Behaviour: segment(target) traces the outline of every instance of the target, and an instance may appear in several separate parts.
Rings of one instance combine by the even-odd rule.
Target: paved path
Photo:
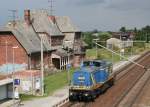
[[[25,101],[21,103],[24,104],[20,107],[51,107],[58,103],[64,99],[68,97],[68,87],[67,86],[63,88],[56,91],[56,93],[55,91],[53,95],[48,97],[36,99],[28,101]]]
[[[58,103],[62,101],[66,98],[68,97],[68,88],[67,86],[63,88],[59,90],[58,90],[51,96],[49,96],[44,98],[34,99],[29,101],[25,101],[21,103],[24,104],[20,106],[22,107],[51,107]],[[119,62],[113,65],[113,70],[115,71],[121,67],[127,64],[128,63],[130,62],[127,61],[123,61]],[[138,57],[139,55],[138,56],[134,56],[130,58],[132,60]]]

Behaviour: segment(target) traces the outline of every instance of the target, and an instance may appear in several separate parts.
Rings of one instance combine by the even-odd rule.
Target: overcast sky
[[[70,16],[73,21],[80,29],[84,31],[91,30],[95,29],[108,31],[109,30],[118,30],[121,26],[125,26],[128,28],[132,28],[136,27],[138,28],[142,27],[146,25],[150,25],[150,0],[53,0],[54,12],[55,15],[62,16]],[[5,24],[8,20],[12,19],[12,15],[10,11],[9,10],[13,9],[17,9],[19,18],[23,18],[23,10],[26,9],[48,9],[49,3],[48,5],[48,0],[1,0],[0,7],[0,14],[1,12],[0,19],[0,24],[1,26]]]

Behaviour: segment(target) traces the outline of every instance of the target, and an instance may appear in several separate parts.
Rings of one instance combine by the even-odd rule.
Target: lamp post
[[[8,43],[6,39],[5,43],[6,49],[6,53],[5,51],[6,55],[6,71],[8,75],[8,58],[7,60],[8,56],[8,45],[7,47]]]
[[[43,61],[43,35],[40,36],[41,40],[41,94],[43,97],[44,93],[44,74]]]
[[[69,48],[69,44],[71,46],[72,45],[72,41],[66,40],[64,41],[64,45],[63,49],[68,52],[67,53],[68,64],[66,65],[67,71],[67,75],[68,85],[70,85],[70,74],[69,70],[71,65],[70,64],[70,54],[69,54],[71,50],[71,48]]]
[[[67,51],[68,61],[67,73],[68,81],[68,85],[70,85],[70,71],[69,73],[70,65],[70,58],[68,57],[70,57],[69,53],[70,51],[68,47]]]
[[[14,46],[12,47],[13,55],[13,70],[12,74],[13,84],[13,106],[15,107],[15,92],[14,87],[15,89],[14,78],[15,66],[15,49],[20,48],[18,46]]]

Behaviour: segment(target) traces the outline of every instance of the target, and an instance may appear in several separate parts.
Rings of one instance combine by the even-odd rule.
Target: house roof
[[[16,23],[14,27],[11,25],[7,25],[7,27],[14,35],[21,44],[25,49],[26,50],[28,54],[38,52],[40,52],[40,39],[38,35],[36,33],[32,27],[33,26],[29,26],[23,21],[16,21]],[[51,50],[50,47],[51,46],[46,44],[46,43],[42,43],[44,44],[44,48],[45,52],[47,49],[47,51]]]
[[[1,27],[0,30],[0,32],[10,32],[11,30],[9,28],[5,27]]]
[[[121,38],[124,39],[122,38],[129,39],[127,38],[133,39],[135,35],[135,33],[133,32],[112,32],[112,36],[119,39]]]
[[[52,36],[62,36],[60,35],[64,36],[61,32],[56,25],[56,24],[53,23],[51,19],[50,21],[47,11],[43,10],[34,10],[36,11],[31,11],[31,17],[32,23],[34,27],[36,32],[45,32]]]
[[[56,21],[56,22],[59,28],[62,32],[80,32],[80,30],[73,24],[68,16],[57,16],[55,17]]]
[[[107,43],[120,43],[122,41],[120,39],[114,38],[109,38],[111,39],[107,39]]]

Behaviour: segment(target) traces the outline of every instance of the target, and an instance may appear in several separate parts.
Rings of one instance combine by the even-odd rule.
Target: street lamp
[[[68,63],[66,69],[67,67],[67,71],[68,83],[69,86],[70,82],[70,75],[69,71],[70,67],[70,60],[69,56],[70,58],[69,51],[70,53],[69,47],[67,47],[67,51]]]
[[[5,55],[6,53],[6,71],[8,75],[8,43],[6,39],[5,43],[6,49]]]
[[[41,93],[43,97],[44,94],[44,74],[43,61],[43,35],[40,36],[41,42]]]
[[[18,46],[14,46],[12,47],[13,55],[13,69],[12,73],[13,85],[13,106],[15,107],[15,92],[14,87],[15,89],[14,78],[15,66],[15,49],[20,48]]]
[[[68,47],[71,46],[72,46],[72,41],[66,40],[65,39],[63,46],[63,48],[67,53],[68,64],[66,65],[67,71],[67,72],[68,85],[70,85],[70,76],[69,69],[71,65],[70,64],[70,54],[69,54],[72,49]]]

